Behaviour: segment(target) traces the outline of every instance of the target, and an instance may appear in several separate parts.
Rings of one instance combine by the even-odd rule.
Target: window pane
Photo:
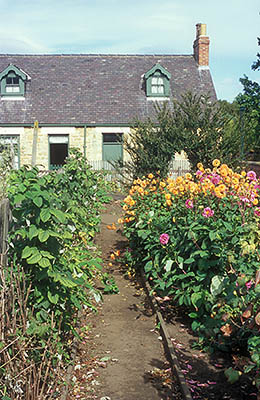
[[[152,86],[151,88],[151,92],[155,94],[156,93],[158,93],[158,87],[156,86]]]
[[[158,93],[163,94],[164,92],[164,87],[162,86],[158,86]]]
[[[52,144],[67,144],[69,141],[69,139],[68,135],[50,135],[49,138],[49,143]]]
[[[158,78],[156,77],[152,77],[152,82],[151,80],[152,85],[156,85],[158,81]]]
[[[50,169],[52,170],[61,168],[61,166],[65,164],[65,159],[67,158],[68,154],[68,144],[66,143],[50,143],[50,154],[49,152],[50,160]]]
[[[110,133],[103,133],[103,143],[119,143],[117,142],[121,143],[122,141],[122,134],[118,133],[120,134]]]
[[[19,85],[19,77],[7,77],[6,80],[6,84],[9,85]]]
[[[6,93],[19,93],[20,91],[20,87],[18,86],[14,86],[10,85],[12,86],[6,86]]]

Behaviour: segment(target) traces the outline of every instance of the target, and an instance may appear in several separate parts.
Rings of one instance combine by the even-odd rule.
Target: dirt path
[[[156,322],[147,299],[141,287],[135,282],[128,278],[121,266],[114,261],[111,267],[110,252],[126,247],[126,241],[118,230],[109,230],[106,226],[116,222],[121,213],[120,199],[111,203],[102,214],[101,231],[96,240],[97,245],[101,248],[104,265],[113,276],[119,289],[119,294],[109,294],[104,296],[104,302],[97,315],[91,317],[92,328],[89,333],[86,326],[84,341],[80,346],[76,361],[76,365],[73,378],[75,383],[67,399],[132,400],[160,400],[181,399],[177,384],[172,380],[168,362],[165,358],[161,339],[158,332],[155,328]],[[84,330],[84,323],[82,323],[82,333]]]

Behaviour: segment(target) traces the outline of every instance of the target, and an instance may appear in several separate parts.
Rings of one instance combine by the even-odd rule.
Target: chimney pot
[[[193,45],[194,51],[194,57],[199,66],[208,66],[209,64],[209,42],[210,44],[209,38],[206,34],[206,24],[202,24],[200,23],[196,25],[196,38]]]

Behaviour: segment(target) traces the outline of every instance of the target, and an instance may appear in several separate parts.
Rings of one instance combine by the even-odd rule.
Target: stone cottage
[[[145,119],[153,114],[154,102],[169,102],[173,99],[179,99],[181,95],[188,91],[200,94],[209,93],[213,100],[217,99],[209,68],[209,42],[205,24],[196,24],[196,36],[193,46],[193,55],[96,55],[92,54],[56,55],[22,55],[0,54],[0,150],[11,145],[15,155],[16,167],[26,164],[36,163],[47,169],[54,169],[63,164],[70,147],[77,147],[92,165],[101,168],[106,161],[117,159],[125,156],[122,144],[122,136],[128,134],[131,125],[135,119]]]

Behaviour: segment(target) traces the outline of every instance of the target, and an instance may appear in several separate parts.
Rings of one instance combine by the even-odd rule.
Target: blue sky
[[[0,53],[34,54],[63,53],[126,54],[192,54],[196,23],[207,23],[207,32],[210,38],[210,68],[217,92],[218,98],[232,101],[237,94],[243,90],[239,80],[245,74],[251,79],[259,83],[259,72],[251,71],[251,65],[256,59],[256,54],[260,49],[257,45],[257,39],[260,35],[260,4],[258,0],[106,0],[0,0],[1,19],[0,30]]]

